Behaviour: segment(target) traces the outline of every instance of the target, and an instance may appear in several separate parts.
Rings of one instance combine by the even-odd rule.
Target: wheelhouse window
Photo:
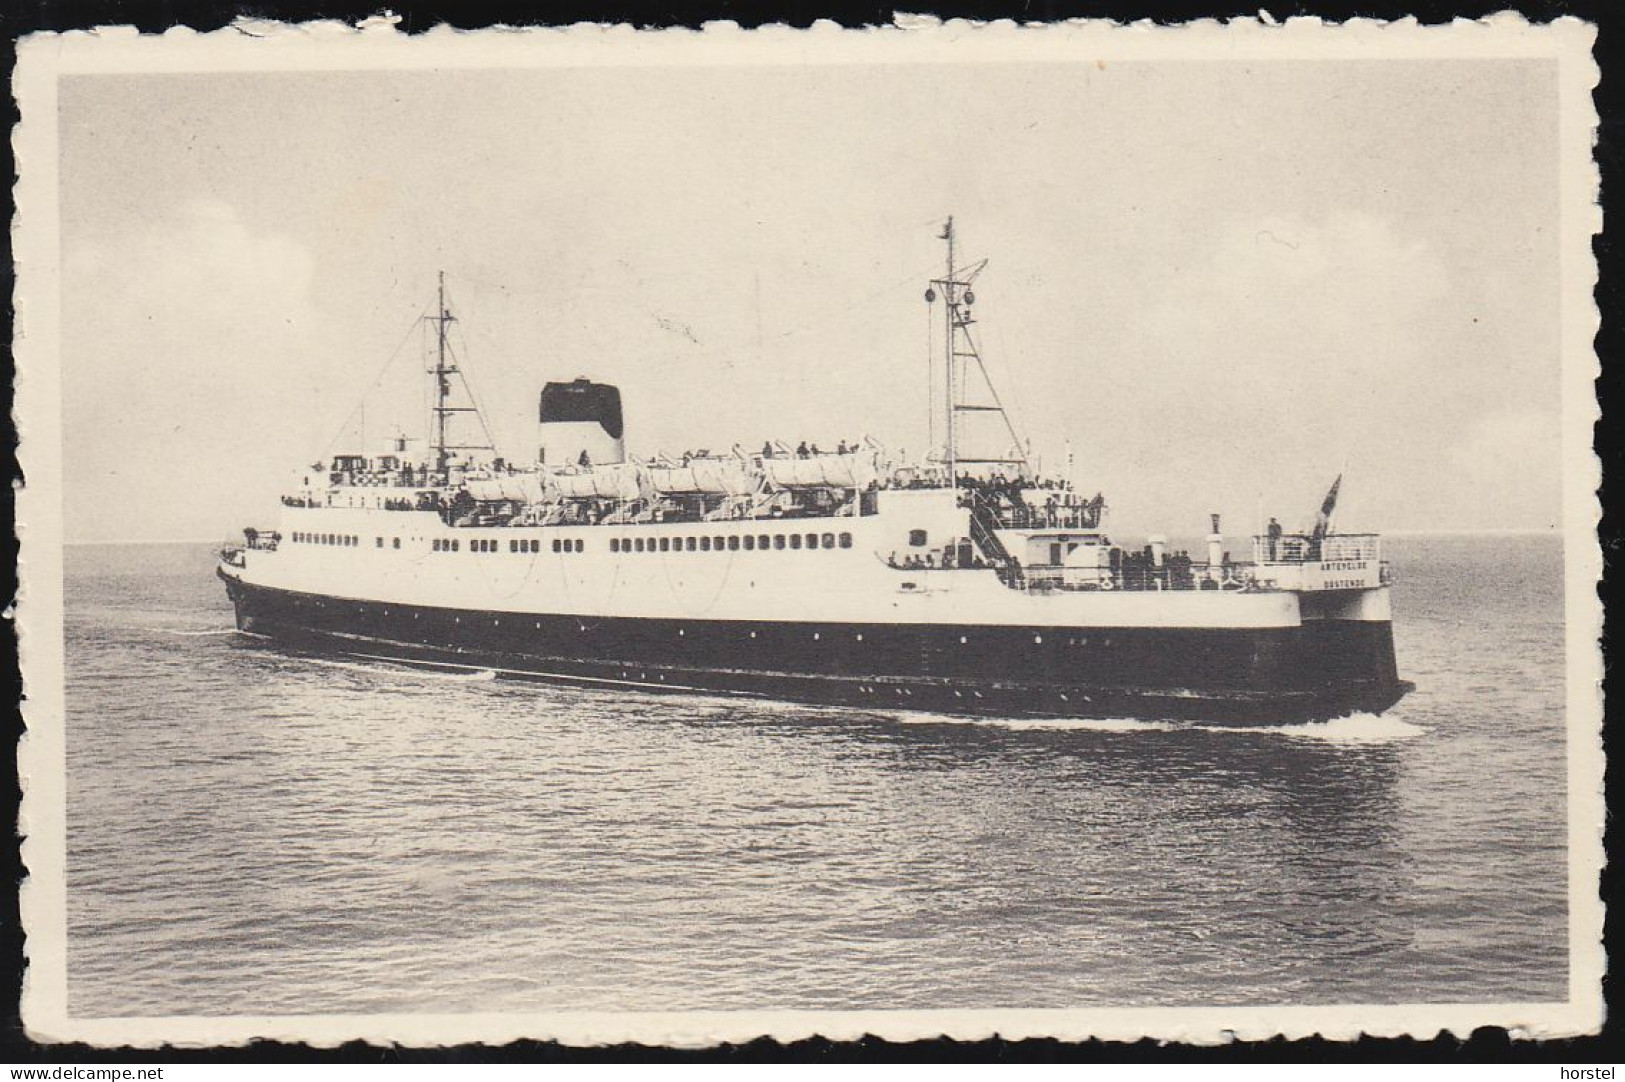
[[[912,547],[923,547],[928,543],[927,538],[927,531],[923,529],[913,529],[909,531],[909,545]]]

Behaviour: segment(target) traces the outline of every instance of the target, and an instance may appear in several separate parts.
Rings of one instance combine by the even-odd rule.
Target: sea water
[[[567,688],[290,655],[235,633],[209,545],[141,545],[70,548],[66,567],[69,1009],[74,1016],[625,1009],[1027,1007],[1529,1001],[1565,999],[1566,943],[1562,557],[1557,538],[1390,538],[1399,669],[1418,689],[1385,715],[1249,730],[1156,721],[1020,722]]]

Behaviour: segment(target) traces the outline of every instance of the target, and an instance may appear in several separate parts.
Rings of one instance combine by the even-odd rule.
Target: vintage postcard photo
[[[1597,231],[1591,27],[1505,18],[1449,26],[1243,22],[1179,27],[908,22],[884,29],[637,31],[627,27],[405,35],[388,23],[31,37],[20,45],[17,345],[24,708],[26,1024],[36,1040],[141,1045],[362,1039],[425,1045],[532,1038],[687,1045],[772,1037],[1238,1039],[1509,1029],[1522,1037],[1593,1033],[1601,1023],[1601,679],[1592,234]]]

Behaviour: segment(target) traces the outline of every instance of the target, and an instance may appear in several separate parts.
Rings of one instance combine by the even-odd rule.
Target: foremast
[[[1033,475],[1028,453],[988,372],[971,330],[975,297],[972,285],[989,261],[984,258],[962,268],[956,264],[956,234],[952,215],[947,218],[939,238],[946,243],[945,275],[931,280],[924,299],[933,305],[940,295],[944,303],[943,383],[940,421],[943,435],[941,454],[952,485],[957,486],[962,468],[969,468],[972,474],[1010,471],[1027,478]],[[1010,445],[1002,453],[967,444],[965,422],[972,415],[997,414]]]

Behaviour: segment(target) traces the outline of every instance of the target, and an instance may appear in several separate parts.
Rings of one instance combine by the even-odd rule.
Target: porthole
[[[1034,635],[1033,640],[1035,644],[1042,644],[1043,640],[1041,635]]]

